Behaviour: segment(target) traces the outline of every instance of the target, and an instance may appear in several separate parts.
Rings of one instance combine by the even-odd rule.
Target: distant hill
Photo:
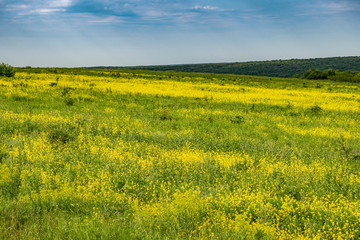
[[[296,74],[302,75],[311,68],[318,69],[322,71],[329,69],[333,69],[343,71],[351,70],[360,71],[360,57],[332,57],[330,58],[300,59],[282,60],[263,61],[245,62],[223,63],[192,64],[174,65],[145,66],[127,67],[131,69],[138,69],[162,71],[194,72],[213,73],[232,74],[264,76],[277,77],[290,77]],[[112,66],[107,68],[113,68]]]

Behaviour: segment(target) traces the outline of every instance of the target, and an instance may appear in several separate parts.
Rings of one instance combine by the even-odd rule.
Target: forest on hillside
[[[355,71],[360,71],[360,57],[333,57],[331,58],[298,59],[284,60],[261,61],[249,62],[219,63],[195,64],[171,65],[145,66],[130,67],[134,69],[155,70],[160,71],[196,72],[210,73],[230,74],[264,76],[275,77],[291,77],[295,75],[299,75],[301,76],[307,71],[312,68],[322,71],[329,69],[333,69],[341,71],[346,71],[350,70]],[[115,67],[106,67],[110,69]]]

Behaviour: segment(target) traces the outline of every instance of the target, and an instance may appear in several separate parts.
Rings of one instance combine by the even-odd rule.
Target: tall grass
[[[8,239],[98,239],[276,239],[333,238],[356,239],[360,238],[360,177],[359,173],[360,145],[360,87],[356,84],[322,81],[320,89],[317,83],[296,79],[275,79],[225,75],[166,73],[143,71],[126,71],[60,70],[55,73],[37,69],[38,73],[18,72],[14,78],[0,78],[0,237]]]

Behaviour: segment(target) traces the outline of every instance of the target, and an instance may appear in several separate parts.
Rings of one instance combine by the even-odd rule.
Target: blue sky
[[[91,66],[120,66],[195,63],[245,61],[342,56],[360,56],[360,0],[271,0],[209,0],[116,0],[110,1],[84,0],[0,0],[0,62],[5,62],[15,66],[64,67]]]

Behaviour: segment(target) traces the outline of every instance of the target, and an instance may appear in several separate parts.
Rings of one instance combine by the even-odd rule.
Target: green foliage
[[[4,161],[2,160],[9,156],[8,152],[5,145],[4,144],[0,142],[0,164]]]
[[[23,69],[11,80],[0,77],[0,239],[298,239],[331,239],[335,237],[346,239],[360,239],[360,207],[359,168],[360,164],[359,92],[359,83],[336,82],[329,79],[321,81],[196,73],[156,72],[142,70],[58,69],[56,75],[52,69]],[[77,99],[74,107],[67,107],[66,99]],[[348,72],[344,74],[355,78],[358,73]]]
[[[239,124],[240,123],[244,123],[245,121],[244,117],[239,115],[234,116],[232,119],[231,117],[231,122],[234,123]]]
[[[343,71],[345,72],[336,71],[332,69],[328,69],[323,72],[317,69],[311,69],[304,73],[303,78],[311,80],[319,80],[328,79],[333,81],[350,82],[360,82],[360,72],[354,71]]]
[[[360,72],[354,71],[348,71],[342,72],[336,71],[336,73],[335,74],[328,77],[329,79],[334,81],[349,82],[360,82]]]
[[[313,106],[308,109],[311,113],[316,113],[314,114],[320,113],[324,110],[320,107],[321,106],[315,105]]]
[[[199,72],[214,73],[227,74],[250,75],[276,77],[290,77],[297,74],[302,75],[310,68],[318,69],[322,71],[330,68],[333,69],[337,69],[341,71],[345,71],[349,70],[360,71],[360,57],[335,57],[331,58],[300,59],[282,60],[263,61],[247,62],[221,63],[195,64],[173,65],[151,66],[144,66],[132,67],[135,69],[141,69],[161,71],[193,72]]]
[[[1,63],[0,66],[0,76],[10,77],[14,77],[15,75],[15,69],[11,66],[7,64],[3,63]]]
[[[60,95],[63,100],[65,104],[65,105],[69,106],[73,106],[75,102],[75,100],[71,97],[71,93],[70,92],[72,89],[68,87],[64,87],[63,89],[62,87],[62,91],[61,89]],[[55,86],[58,84],[56,83],[55,83],[56,85],[54,85],[54,83],[55,82],[51,82],[50,85],[51,86]]]
[[[50,141],[53,143],[60,143],[65,144],[74,139],[73,133],[71,129],[55,127],[50,131],[49,136],[48,135]]]
[[[306,72],[305,72],[303,77],[307,79],[313,80],[322,79],[326,79],[327,77],[327,75],[323,72],[317,69],[311,69]]]
[[[69,106],[73,106],[75,102],[75,100],[73,98],[69,97],[65,97],[64,100],[65,105]]]
[[[323,72],[325,73],[327,77],[331,76],[335,76],[336,75],[336,71],[332,69],[328,69]]]

